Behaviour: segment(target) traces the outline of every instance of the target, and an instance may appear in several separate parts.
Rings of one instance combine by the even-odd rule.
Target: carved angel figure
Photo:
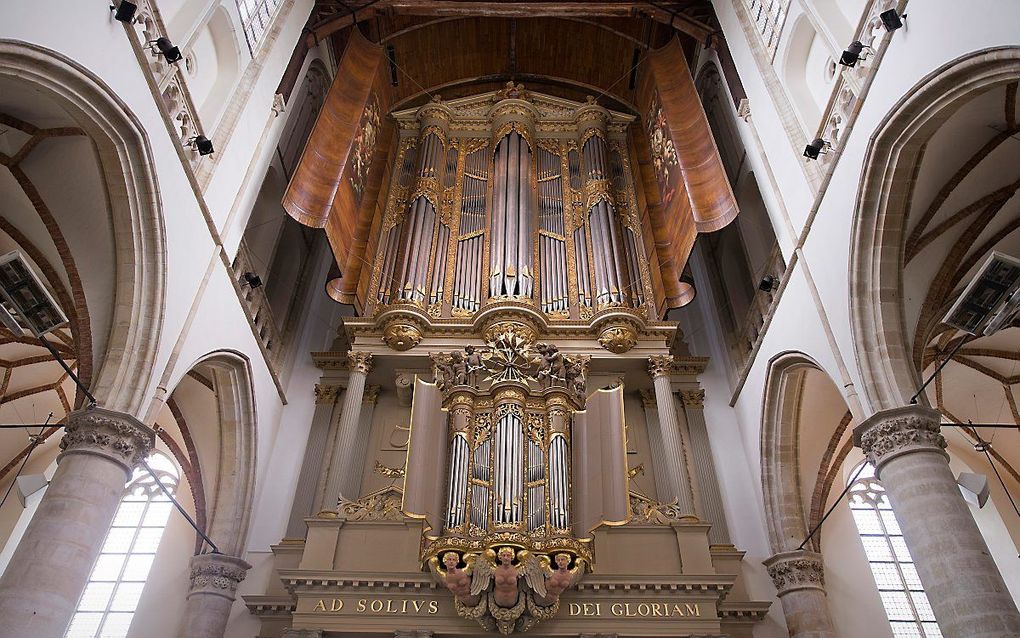
[[[474,561],[475,555],[466,555],[464,559],[467,566],[463,569],[459,568],[461,558],[456,552],[448,551],[442,555],[442,566],[440,566],[438,557],[432,557],[429,561],[430,568],[437,582],[446,587],[458,600],[467,605],[472,606],[478,603],[478,596],[471,595],[471,573]]]
[[[465,364],[466,362],[467,381],[470,385],[477,386],[479,373],[484,370],[481,352],[471,345],[467,345],[465,348],[466,355]]]
[[[559,352],[558,348],[554,345],[543,343],[539,343],[534,346],[534,350],[538,356],[537,361],[538,369],[536,377],[545,388],[557,382],[564,382],[566,378],[567,370],[565,365],[564,358]]]
[[[557,600],[562,593],[578,584],[585,571],[585,564],[583,559],[579,558],[575,561],[575,566],[570,569],[571,555],[561,551],[555,555],[556,569],[547,568],[547,577],[545,583],[546,596],[544,598],[550,602],[545,604],[551,604]]]

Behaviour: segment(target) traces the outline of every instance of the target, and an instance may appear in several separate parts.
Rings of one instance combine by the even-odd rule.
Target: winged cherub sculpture
[[[437,582],[445,587],[462,603],[469,606],[477,605],[480,596],[471,594],[472,584],[471,572],[477,555],[469,554],[464,557],[466,567],[462,570],[459,566],[461,559],[457,552],[448,551],[442,554],[442,566],[437,557],[432,557],[429,561],[430,568]]]
[[[544,566],[546,576],[544,586],[546,595],[537,602],[546,606],[555,603],[563,592],[577,585],[580,581],[585,571],[585,560],[577,557],[574,568],[570,568],[571,555],[565,552],[555,554],[555,569],[551,568],[547,559]]]
[[[546,598],[546,573],[549,568],[547,557],[537,556],[525,550],[518,551],[508,546],[503,546],[496,551],[489,549],[474,561],[470,595],[478,596],[492,588],[491,601],[500,607],[511,608],[518,604],[521,587],[524,583],[540,598]]]

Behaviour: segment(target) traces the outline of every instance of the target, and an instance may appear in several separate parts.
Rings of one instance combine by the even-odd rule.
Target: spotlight
[[[242,288],[246,285],[253,290],[262,286],[263,283],[260,277],[256,273],[248,271],[242,274],[239,282]]]
[[[879,17],[884,27],[887,31],[891,32],[903,27],[903,20],[906,16],[906,14],[898,15],[895,9],[890,9],[879,14]]]
[[[778,289],[780,282],[778,278],[772,275],[766,274],[759,283],[758,288],[761,292],[770,293]]]
[[[180,51],[179,47],[173,45],[171,41],[165,37],[161,37],[149,42],[150,47],[154,45],[160,54],[165,58],[168,63],[174,63],[182,59],[182,55]]]
[[[864,53],[865,50],[872,51],[871,47],[864,45],[859,41],[853,41],[842,54],[839,61],[841,65],[848,67],[852,67],[856,66],[857,62],[867,57]]]
[[[128,0],[120,0],[119,3],[110,5],[110,10],[114,12],[114,19],[121,22],[130,22],[132,21],[137,10],[137,4]]]
[[[816,160],[818,159],[819,155],[824,154],[831,148],[831,144],[823,139],[821,138],[817,138],[810,143],[806,145],[803,156],[809,159]]]
[[[212,154],[214,151],[213,143],[209,139],[202,135],[198,135],[188,140],[188,145],[196,149],[201,157]]]
[[[387,45],[386,50],[386,54],[389,67],[391,86],[398,86],[398,70],[395,61],[395,47],[392,45]]]

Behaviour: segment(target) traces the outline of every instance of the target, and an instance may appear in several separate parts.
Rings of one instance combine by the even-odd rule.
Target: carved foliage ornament
[[[662,376],[668,376],[672,374],[674,365],[674,357],[671,355],[654,355],[649,358],[649,373],[653,379]]]
[[[767,561],[767,570],[775,585],[780,596],[793,591],[810,588],[819,589],[824,589],[824,570],[820,558],[806,552],[790,552],[790,556],[782,556],[777,560]]]
[[[144,426],[131,416],[99,408],[92,408],[69,413],[64,435],[60,442],[60,448],[63,454],[80,453],[89,453],[103,456],[126,466],[129,471],[139,465],[152,451],[155,435],[154,431]]]
[[[882,463],[905,452],[918,450],[937,451],[943,454],[947,444],[940,432],[940,422],[937,417],[933,418],[928,410],[915,412],[907,412],[877,422],[867,427],[862,427],[863,431],[860,436],[860,446],[870,463],[880,470]]]
[[[347,354],[347,363],[348,367],[351,372],[359,372],[366,375],[372,370],[373,364],[373,358],[371,353],[366,352],[352,351]]]
[[[631,326],[627,325],[610,326],[603,330],[598,339],[599,344],[607,350],[616,354],[621,354],[628,351],[637,344],[637,333]]]
[[[190,573],[191,593],[202,592],[222,595],[227,594],[231,599],[236,592],[237,586],[245,577],[250,566],[243,560],[228,556],[217,554],[205,554],[192,558]]]

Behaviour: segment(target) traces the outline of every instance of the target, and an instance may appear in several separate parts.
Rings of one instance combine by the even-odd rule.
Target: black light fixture
[[[831,148],[831,144],[823,139],[821,138],[817,138],[810,143],[806,145],[803,155],[808,159],[817,160],[820,154],[825,154]]]
[[[262,286],[263,283],[259,275],[253,272],[247,271],[242,274],[239,282],[242,288],[247,285],[249,287],[253,290]]]
[[[778,289],[780,284],[780,279],[770,274],[766,274],[761,280],[758,285],[758,288],[761,292],[770,293]]]
[[[169,63],[175,63],[183,58],[181,53],[179,47],[173,45],[171,41],[165,37],[161,37],[149,42],[149,46],[154,46],[165,59]]]
[[[114,12],[114,19],[121,22],[130,22],[132,21],[137,10],[137,4],[128,0],[120,0],[120,2],[115,4],[110,4],[110,10]]]
[[[903,27],[903,19],[907,14],[899,15],[895,9],[890,9],[883,12],[879,16],[884,27],[887,31],[891,32]]]
[[[203,135],[198,135],[188,140],[188,145],[196,149],[201,157],[214,153],[213,142]]]
[[[861,60],[866,58],[865,50],[872,51],[871,47],[865,45],[859,41],[853,41],[841,55],[839,62],[841,65],[853,68]]]

